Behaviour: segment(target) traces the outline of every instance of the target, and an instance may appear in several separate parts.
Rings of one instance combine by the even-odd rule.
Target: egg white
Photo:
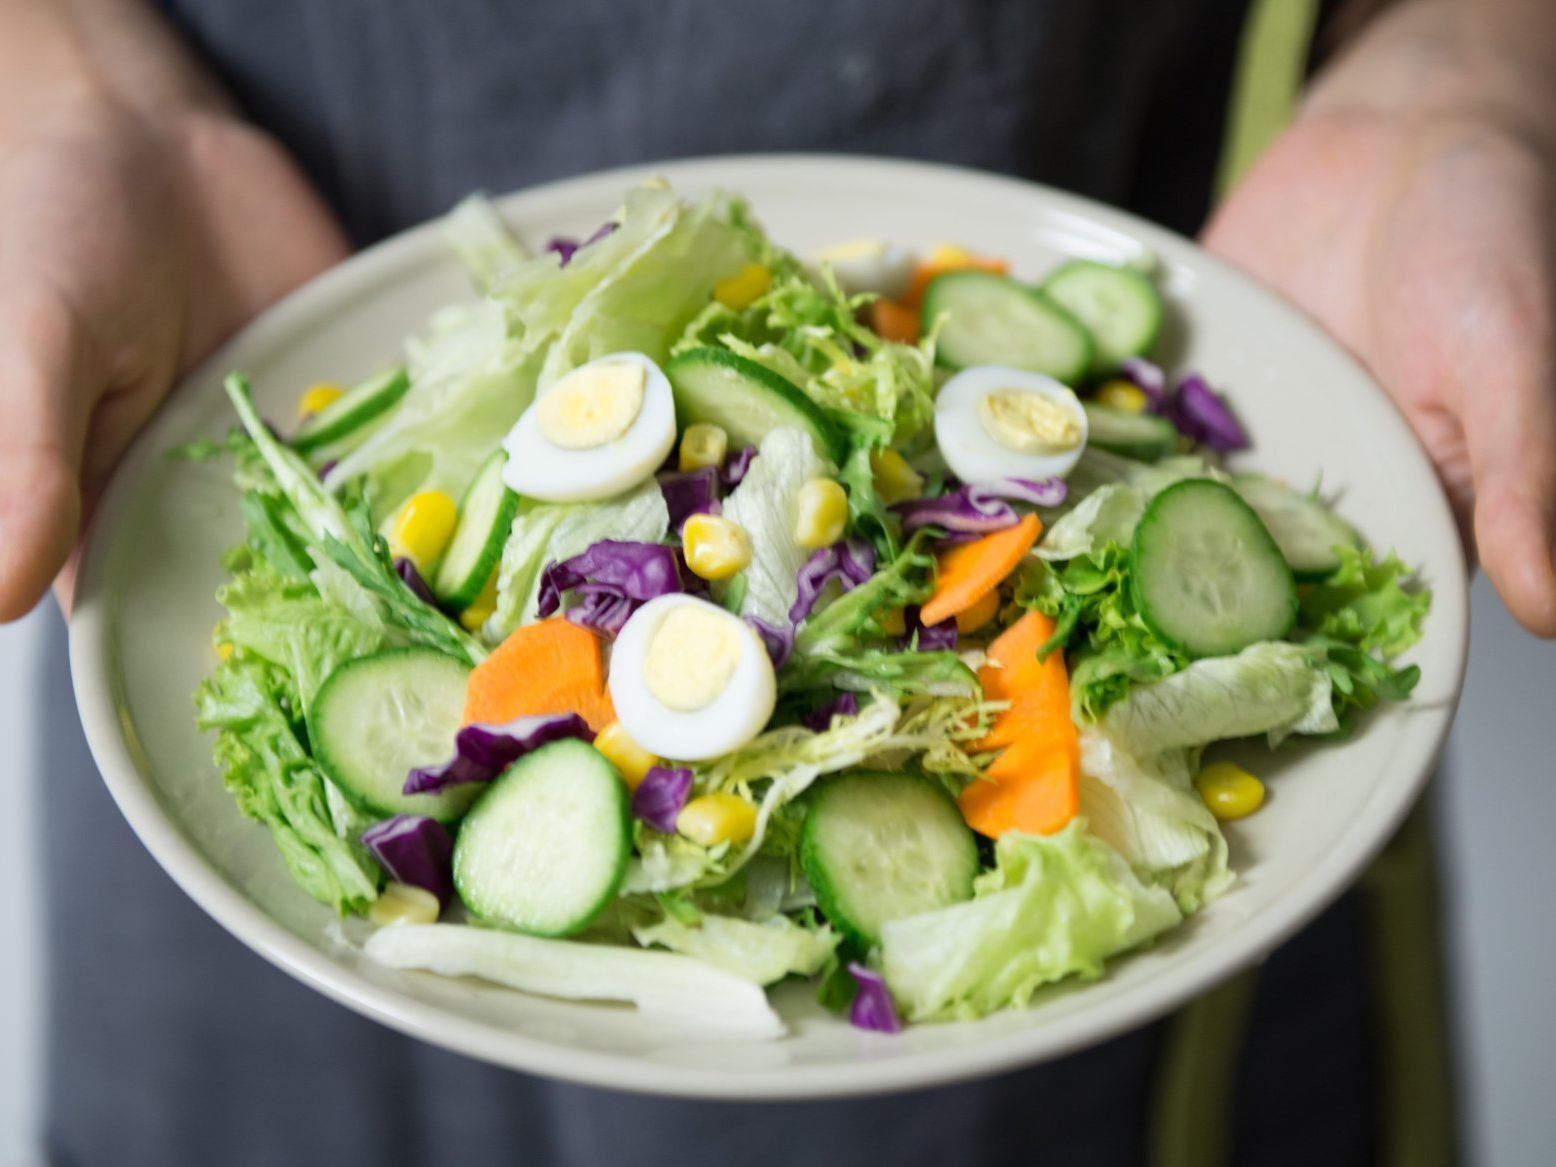
[[[912,254],[900,246],[875,240],[859,240],[831,246],[816,253],[815,260],[817,268],[823,263],[830,265],[841,289],[847,294],[874,293],[896,300],[904,295],[910,285],[916,262]]]
[[[936,399],[934,422],[937,445],[951,471],[965,483],[982,483],[1011,478],[1035,480],[1069,475],[1085,448],[1088,432],[1085,410],[1072,390],[1055,379],[1039,373],[1002,366],[986,365],[963,369],[944,384]],[[1071,449],[1053,453],[1026,452],[1010,449],[996,441],[985,429],[979,416],[979,403],[985,395],[1005,388],[1039,393],[1074,414],[1080,427],[1081,440]]]
[[[568,502],[602,499],[618,495],[649,478],[661,465],[676,441],[676,423],[673,394],[667,377],[652,359],[640,352],[621,352],[598,358],[567,376],[597,365],[627,363],[639,365],[646,371],[641,410],[619,438],[589,449],[566,449],[549,442],[540,427],[536,401],[523,413],[502,444],[508,456],[502,475],[507,486],[518,494],[545,501]],[[565,376],[546,392],[553,392],[567,381]]]
[[[615,640],[609,665],[608,688],[618,717],[631,740],[663,758],[691,761],[710,759],[735,750],[763,732],[776,703],[776,680],[772,662],[757,632],[738,617],[711,602],[685,594],[671,594],[651,600],[634,613]],[[690,711],[671,709],[651,693],[644,675],[650,642],[664,617],[683,605],[698,605],[737,627],[740,641],[736,664],[722,691],[703,707]]]

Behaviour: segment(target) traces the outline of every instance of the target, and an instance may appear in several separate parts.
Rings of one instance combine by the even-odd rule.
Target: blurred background
[[[1543,912],[1556,897],[1556,851],[1550,844],[1556,813],[1556,649],[1522,635],[1483,579],[1473,591],[1473,635],[1468,682],[1444,775],[1433,792],[1447,852],[1445,870],[1460,1056],[1459,1072],[1468,1106],[1470,1162],[1495,1166],[1550,1163],[1556,1140],[1556,1110],[1550,1103],[1549,1073],[1556,1044],[1556,1010],[1550,1005],[1548,988],[1556,944]],[[37,898],[32,826],[38,798],[46,797],[46,756],[33,734],[34,672],[46,621],[59,618],[49,606],[16,625],[0,628],[0,742],[6,742],[6,813],[0,815],[0,887],[6,890],[8,930],[0,964],[0,1167],[28,1167],[41,1162],[37,1149],[42,1010],[41,921]]]

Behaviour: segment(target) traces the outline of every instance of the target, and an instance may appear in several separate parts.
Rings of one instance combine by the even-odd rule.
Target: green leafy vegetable
[[[885,924],[883,931],[882,965],[889,987],[908,1019],[979,1017],[1007,1007],[1024,1007],[1040,986],[1071,976],[1093,979],[1101,975],[1106,958],[1142,943],[1180,921],[1180,911],[1167,890],[1141,882],[1120,855],[1088,831],[1080,818],[1052,836],[1007,834],[996,843],[996,868],[978,878],[974,900]]]
[[[769,985],[791,974],[808,976],[822,969],[838,944],[838,935],[825,925],[809,930],[787,916],[777,915],[760,922],[704,912],[696,923],[686,923],[668,915],[659,922],[632,930],[635,939],[646,946],[655,945],[696,958],[758,984]]]

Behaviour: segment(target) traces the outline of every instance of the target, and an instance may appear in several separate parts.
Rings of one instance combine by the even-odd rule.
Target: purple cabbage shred
[[[642,602],[683,590],[675,549],[660,544],[603,540],[568,560],[548,564],[542,575],[538,606],[539,616],[548,617],[560,610],[563,594],[572,591],[579,602],[565,613],[570,621],[607,635],[615,635]]]
[[[758,453],[757,446],[749,445],[727,456],[721,473],[726,489],[731,489],[742,481]]]
[[[416,596],[430,606],[437,607],[436,598],[414,563],[410,558],[402,556],[394,559],[394,568],[401,579]]]
[[[654,830],[664,834],[674,834],[678,817],[689,797],[693,782],[693,774],[689,768],[655,766],[650,769],[632,795],[631,804],[632,812]]]
[[[445,907],[453,895],[451,868],[453,841],[443,824],[427,816],[400,815],[377,823],[365,830],[359,838],[394,881],[423,888],[436,896]]]
[[[1007,479],[977,484],[963,484],[953,491],[935,498],[919,498],[897,504],[892,508],[901,516],[904,529],[909,531],[926,526],[937,526],[954,535],[981,535],[1009,527],[1019,521],[1019,516],[1008,500],[1043,507],[1055,507],[1064,502],[1068,488],[1061,478],[1038,480]]]
[[[717,467],[709,466],[694,471],[659,474],[658,483],[668,510],[671,530],[679,531],[689,517],[697,513],[720,514],[720,473]]]
[[[560,258],[560,266],[566,267],[578,250],[591,244],[607,236],[617,229],[618,224],[613,221],[607,221],[592,234],[581,242],[573,238],[560,236],[553,237],[547,244],[544,250],[557,253]]]
[[[757,616],[745,616],[744,621],[752,627],[762,641],[775,669],[781,667],[792,653],[796,634],[792,625],[780,628]]]
[[[882,975],[857,962],[850,962],[846,968],[858,987],[850,1009],[849,1020],[854,1027],[864,1030],[885,1033],[899,1033],[903,1027],[889,989]]]
[[[845,592],[869,580],[875,570],[875,551],[871,545],[861,539],[847,539],[814,551],[797,572],[797,597],[789,613],[790,622],[797,625],[809,616],[828,585],[836,581]]]
[[[803,718],[801,724],[806,728],[819,733],[830,729],[833,718],[837,716],[854,716],[860,711],[857,693],[845,691],[838,694],[830,700]]]
[[[958,644],[958,629],[954,616],[932,626],[921,623],[918,606],[909,606],[904,611],[906,630],[903,640],[905,647],[914,647],[919,651],[927,652],[940,651],[955,651]]]
[[[1248,434],[1233,414],[1224,399],[1212,389],[1204,378],[1197,374],[1187,374],[1179,382],[1176,393],[1162,411],[1184,435],[1196,443],[1223,454],[1248,448],[1251,444]]]
[[[453,757],[440,765],[411,769],[403,787],[403,794],[435,793],[453,785],[491,781],[521,756],[560,738],[577,738],[592,742],[594,734],[582,717],[575,713],[524,716],[504,724],[478,723],[465,726],[457,732]]]

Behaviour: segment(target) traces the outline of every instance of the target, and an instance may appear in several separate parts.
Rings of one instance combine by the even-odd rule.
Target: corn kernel
[[[950,268],[957,268],[969,265],[975,257],[967,248],[956,244],[943,242],[935,246],[930,252],[925,262],[927,266]]]
[[[410,558],[424,575],[438,561],[452,537],[457,518],[457,508],[453,500],[443,491],[421,491],[406,501],[394,522],[389,541],[393,554]]]
[[[752,547],[749,537],[743,528],[729,519],[709,514],[694,514],[685,521],[682,532],[684,556],[689,569],[700,578],[711,580],[726,580],[739,573],[752,561]]]
[[[793,532],[795,540],[800,546],[813,549],[830,546],[841,538],[845,530],[848,514],[847,496],[841,485],[833,479],[813,478],[804,483],[797,494],[795,524]]]
[[[889,448],[871,450],[870,461],[876,492],[885,504],[890,505],[918,497],[923,494],[924,480],[898,452]]]
[[[640,746],[630,737],[620,720],[609,723],[596,737],[593,745],[616,767],[629,789],[636,791],[650,769],[663,764],[663,759]]]
[[[900,607],[893,607],[877,613],[876,620],[885,636],[900,637],[906,635],[906,621],[904,609]]]
[[[679,447],[679,468],[683,473],[709,467],[721,467],[728,449],[728,434],[721,426],[705,423],[698,423],[687,427]]]
[[[740,843],[748,840],[754,835],[758,809],[751,803],[729,792],[717,792],[693,799],[687,803],[678,816],[676,826],[679,833],[701,846],[710,847],[723,843]]]
[[[428,924],[435,923],[442,911],[438,898],[427,889],[398,882],[389,882],[369,909],[368,916],[371,921],[382,926],[400,923]]]
[[[977,631],[989,623],[997,614],[1000,604],[998,588],[991,590],[970,607],[955,616],[956,623],[959,634],[966,635]]]
[[[311,386],[301,395],[298,405],[299,418],[306,418],[320,412],[342,398],[346,391],[342,385],[332,382],[320,382]]]
[[[217,644],[215,650],[219,660],[226,661],[234,654],[234,648],[232,644],[224,641]]]
[[[1131,382],[1121,379],[1114,379],[1106,382],[1096,391],[1096,400],[1099,404],[1115,409],[1136,414],[1145,412],[1150,403],[1150,399],[1144,391]]]
[[[771,272],[765,266],[755,263],[747,263],[735,274],[717,282],[714,287],[714,298],[723,306],[733,311],[742,311],[769,290],[772,281]]]
[[[494,568],[486,583],[477,597],[460,613],[458,618],[462,627],[473,633],[477,632],[494,613],[496,604],[498,571]]]
[[[1258,778],[1234,763],[1222,761],[1205,766],[1195,779],[1195,785],[1204,803],[1216,819],[1226,821],[1242,818],[1258,810],[1265,799],[1265,786]]]

